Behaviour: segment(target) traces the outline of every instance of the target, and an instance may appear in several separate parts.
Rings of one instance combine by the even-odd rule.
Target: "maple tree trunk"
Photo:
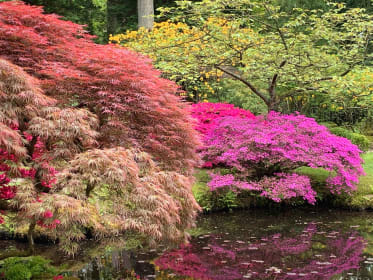
[[[138,0],[138,28],[143,27],[148,29],[152,29],[153,28],[154,18],[154,1],[152,0]]]
[[[34,218],[30,223],[28,231],[27,236],[29,247],[29,251],[33,254],[35,250],[34,237],[34,231],[36,224],[36,222]]]

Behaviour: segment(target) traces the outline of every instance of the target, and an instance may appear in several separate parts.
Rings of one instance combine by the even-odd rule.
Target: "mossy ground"
[[[365,162],[364,164],[364,168],[366,175],[361,177],[360,176],[360,181],[358,185],[357,191],[346,201],[352,208],[359,209],[373,209],[373,152],[369,152],[365,154],[364,153],[363,158]]]

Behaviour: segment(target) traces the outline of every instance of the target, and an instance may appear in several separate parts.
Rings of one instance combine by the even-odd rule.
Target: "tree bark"
[[[152,0],[138,0],[138,28],[143,27],[147,29],[151,29],[153,28],[154,18],[154,1]]]
[[[27,235],[29,247],[29,251],[33,254],[35,250],[34,235],[34,231],[36,224],[36,220],[33,218],[29,226],[28,232]]]

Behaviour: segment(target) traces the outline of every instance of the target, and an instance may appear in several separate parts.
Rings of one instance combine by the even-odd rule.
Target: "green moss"
[[[189,229],[187,232],[192,236],[200,236],[205,234],[209,234],[210,233],[209,229],[198,227],[194,227],[196,228]]]
[[[210,181],[210,177],[206,170],[200,169],[195,174],[196,182],[192,189],[194,196],[199,204],[205,212],[220,210],[230,210],[236,208],[243,207],[239,203],[239,201],[236,193],[230,190],[224,190],[217,192],[211,192],[206,183]]]
[[[357,209],[373,209],[373,152],[370,152],[363,155],[363,158],[365,162],[363,166],[365,171],[366,175],[361,177],[358,186],[357,191],[353,193],[353,195],[347,199],[346,198],[346,203],[351,207]]]
[[[39,279],[50,279],[58,273],[56,269],[50,265],[50,261],[45,259],[40,256],[34,256],[30,257],[14,257],[6,259],[0,263],[0,275],[2,272],[7,280],[16,280]]]
[[[311,184],[313,188],[317,193],[317,199],[320,201],[326,199],[330,194],[329,190],[326,187],[326,180],[330,174],[330,172],[322,168],[301,167],[297,169],[296,168],[295,172],[300,175],[304,175],[309,177],[311,181]]]
[[[358,186],[356,191],[351,194],[351,196],[345,195],[337,197],[329,195],[328,191],[325,187],[325,181],[329,174],[329,172],[323,169],[314,169],[306,167],[299,168],[295,171],[299,174],[306,175],[311,178],[313,188],[317,191],[319,200],[326,200],[329,205],[334,206],[338,206],[347,207],[359,210],[368,209],[373,209],[373,152],[369,152],[361,155],[365,162],[363,166],[366,175],[360,177]]]

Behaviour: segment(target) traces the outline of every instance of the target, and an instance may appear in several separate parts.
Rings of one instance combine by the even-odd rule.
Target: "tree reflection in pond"
[[[223,236],[211,235],[190,244],[168,252],[155,260],[155,264],[162,269],[169,269],[177,274],[192,277],[196,279],[231,280],[251,278],[256,279],[328,279],[332,276],[351,269],[359,268],[365,243],[364,239],[355,231],[342,233],[338,232],[319,232],[316,223],[309,223],[300,234],[291,237],[280,233],[261,238],[252,243],[248,240],[224,240]]]
[[[353,212],[333,210],[313,210],[275,211],[252,210],[229,213],[219,213],[200,216],[194,236],[190,241],[190,245],[184,245],[176,249],[162,252],[166,247],[159,246],[155,249],[121,250],[123,243],[113,243],[107,251],[92,240],[83,245],[84,250],[73,260],[59,257],[53,246],[38,244],[36,253],[52,259],[55,264],[63,264],[67,276],[75,276],[82,280],[152,279],[165,280],[207,279],[211,280],[266,279],[280,279],[293,280],[297,279],[326,280],[373,280],[373,212]],[[0,241],[0,249],[21,245],[10,240]]]

